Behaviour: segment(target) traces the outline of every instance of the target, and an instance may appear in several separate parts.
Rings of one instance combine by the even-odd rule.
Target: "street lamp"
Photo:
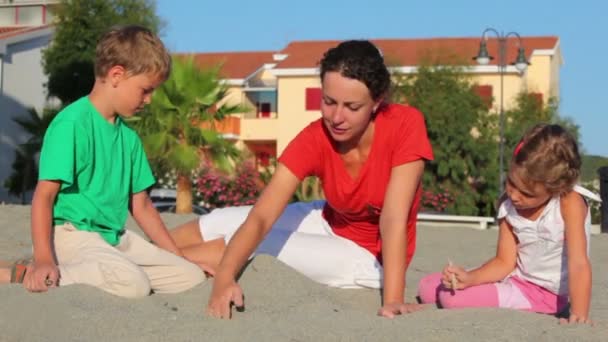
[[[517,38],[517,43],[518,53],[515,61],[513,64],[520,73],[524,72],[529,64],[526,58],[525,52],[520,35],[515,32],[504,33],[492,28],[488,28],[482,32],[480,43],[480,47],[477,56],[473,58],[481,65],[488,65],[493,58],[488,52],[486,38],[488,32],[494,33],[498,39],[498,58],[497,65],[500,76],[500,100],[499,123],[499,187],[501,195],[504,190],[504,183],[505,179],[504,170],[504,146],[505,142],[504,131],[504,77],[507,67],[506,55],[508,39],[511,35]]]

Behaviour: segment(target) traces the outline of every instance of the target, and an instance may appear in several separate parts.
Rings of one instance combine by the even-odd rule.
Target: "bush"
[[[235,175],[227,175],[210,166],[202,168],[197,180],[197,199],[200,199],[202,205],[210,209],[230,206],[253,205],[259,195],[264,184],[260,178],[260,174],[252,163],[248,162],[244,162],[236,167]]]
[[[422,193],[421,203],[419,211],[426,211],[437,212],[441,213],[446,211],[454,202],[454,196],[448,191],[444,189],[441,189],[437,191],[428,190],[424,190]]]

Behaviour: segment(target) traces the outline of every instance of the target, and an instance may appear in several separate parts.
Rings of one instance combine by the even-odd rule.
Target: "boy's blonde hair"
[[[118,26],[112,28],[103,35],[96,46],[94,69],[96,77],[104,77],[112,67],[119,65],[125,68],[128,75],[151,74],[158,75],[162,80],[166,80],[169,76],[171,68],[171,57],[160,39],[151,31],[145,27],[134,25]]]
[[[581,161],[576,140],[572,135],[559,125],[553,124],[538,124],[530,129],[524,136],[516,148],[510,165],[515,168],[522,180],[527,184],[542,183],[551,195],[558,195],[570,191],[578,180],[580,175]]]

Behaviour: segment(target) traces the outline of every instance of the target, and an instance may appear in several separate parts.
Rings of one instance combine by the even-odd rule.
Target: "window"
[[[306,88],[306,94],[305,92],[306,100],[306,111],[320,110],[321,108],[322,93],[321,88]]]
[[[44,23],[42,24],[53,23],[54,19],[54,14],[51,8],[47,7],[45,7],[44,16]]]
[[[7,7],[2,7],[4,8],[0,8],[0,26],[12,26],[16,24],[16,17],[15,8]]]
[[[270,164],[270,154],[265,152],[260,152],[256,153],[256,164],[259,168],[259,166],[264,167],[268,167]]]
[[[43,10],[42,6],[23,6],[19,7],[17,12],[18,14],[18,25],[39,25],[43,23]]]
[[[477,85],[475,86],[474,87],[474,91],[482,100],[487,107],[487,108],[491,108],[492,107],[493,97],[493,87],[490,85]]]
[[[528,95],[535,100],[537,105],[542,108],[543,106],[543,94],[539,92],[533,92]]]
[[[261,102],[263,103],[257,103],[257,112],[256,117],[259,118],[270,118],[271,116],[271,104],[266,102]]]

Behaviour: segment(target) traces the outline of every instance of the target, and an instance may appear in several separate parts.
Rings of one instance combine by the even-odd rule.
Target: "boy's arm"
[[[404,299],[407,242],[406,237],[406,224],[409,212],[424,169],[424,160],[419,160],[393,167],[385,196],[379,224],[382,241],[382,252],[384,271],[383,307],[378,311],[381,316],[392,317],[396,314],[405,313],[410,310],[403,307]]]
[[[150,239],[159,247],[179,256],[184,256],[177,247],[174,241],[171,237],[157,210],[156,210],[146,191],[141,191],[131,195],[131,212],[135,220],[139,226]]]
[[[589,321],[589,313],[591,292],[592,274],[591,267],[587,252],[587,236],[585,232],[585,220],[587,213],[587,206],[582,196],[573,191],[561,197],[561,210],[565,226],[565,240],[567,251],[567,258],[571,309],[570,322],[585,323]]]
[[[61,184],[60,182],[47,180],[40,180],[37,185],[34,194],[32,202],[31,228],[32,240],[34,252],[34,263],[30,268],[23,285],[30,291],[37,292],[42,292],[48,289],[46,282],[47,279],[56,284],[59,276],[57,266],[53,254],[52,238],[53,220],[53,205]]]

